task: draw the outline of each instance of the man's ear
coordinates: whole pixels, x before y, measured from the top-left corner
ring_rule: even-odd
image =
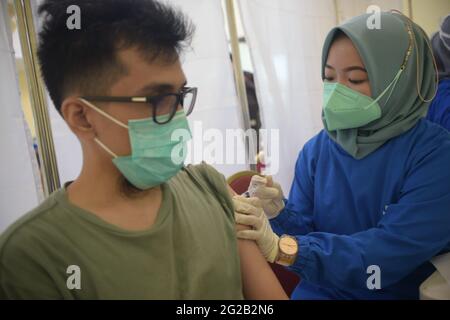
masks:
[[[61,113],[64,119],[72,131],[76,135],[80,138],[91,139],[95,137],[95,131],[92,125],[92,117],[88,116],[91,114],[88,109],[89,107],[85,105],[82,101],[75,97],[67,97],[63,102],[61,106]]]

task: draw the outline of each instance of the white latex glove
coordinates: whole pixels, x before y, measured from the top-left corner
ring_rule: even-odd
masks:
[[[273,232],[268,220],[261,206],[261,201],[257,198],[249,198],[241,196],[234,196],[233,200],[235,211],[235,217],[236,223],[252,227],[252,230],[243,230],[237,232],[237,237],[241,239],[255,240],[259,248],[267,261],[273,263],[276,259],[278,255],[278,245],[279,237]]]
[[[271,176],[262,177],[258,175],[254,175],[251,180],[249,187],[247,191],[250,197],[256,197],[261,200],[262,208],[269,219],[276,218],[284,207],[284,196],[280,185],[272,180]]]

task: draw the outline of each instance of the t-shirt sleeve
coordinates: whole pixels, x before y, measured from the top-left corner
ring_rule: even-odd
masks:
[[[228,218],[234,222],[234,208],[230,192],[224,175],[220,173],[213,167],[204,162],[200,164],[196,165],[190,165],[185,168],[192,174],[192,175],[200,180],[199,182],[210,192],[215,196],[222,206],[227,215]]]

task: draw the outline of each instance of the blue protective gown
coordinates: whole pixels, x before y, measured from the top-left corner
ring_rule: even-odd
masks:
[[[450,251],[450,132],[422,118],[415,127],[388,142],[365,158],[357,161],[348,154],[323,131],[309,141],[300,153],[295,167],[295,176],[285,208],[277,218],[271,220],[272,229],[279,235],[286,234],[296,236],[299,244],[299,252],[295,264],[289,268],[298,274],[302,280],[293,293],[291,299],[418,299],[418,287],[435,269],[427,260],[438,254]],[[379,290],[375,279],[369,277],[380,275]],[[373,270],[378,267],[380,272]]]
[[[427,119],[442,126],[450,132],[450,78],[447,78],[440,81],[437,93],[431,104],[427,115]]]

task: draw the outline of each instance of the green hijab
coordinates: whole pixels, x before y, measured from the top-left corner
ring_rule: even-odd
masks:
[[[436,74],[433,62],[432,54],[427,43],[427,38],[423,30],[416,24],[410,21],[415,37],[413,41],[412,53],[400,78],[388,99],[389,93],[382,97],[379,102],[382,112],[381,118],[359,128],[329,131],[322,113],[322,119],[325,129],[330,137],[352,156],[357,159],[362,159],[391,139],[405,132],[414,126],[427,113],[428,103],[422,101],[418,94],[416,81],[418,72],[418,81],[421,94],[424,99],[428,99],[434,95]],[[367,70],[373,99],[377,97],[392,81],[400,69],[410,44],[407,27],[409,20],[399,14],[387,12],[380,12],[381,29],[369,29],[366,23],[371,14],[366,14],[352,18],[343,24],[332,29],[327,36],[323,47],[322,58],[322,78],[324,78],[325,67],[330,47],[336,34],[339,29],[349,37],[357,49]],[[413,46],[417,45],[417,52]],[[419,58],[417,67],[417,53]]]

